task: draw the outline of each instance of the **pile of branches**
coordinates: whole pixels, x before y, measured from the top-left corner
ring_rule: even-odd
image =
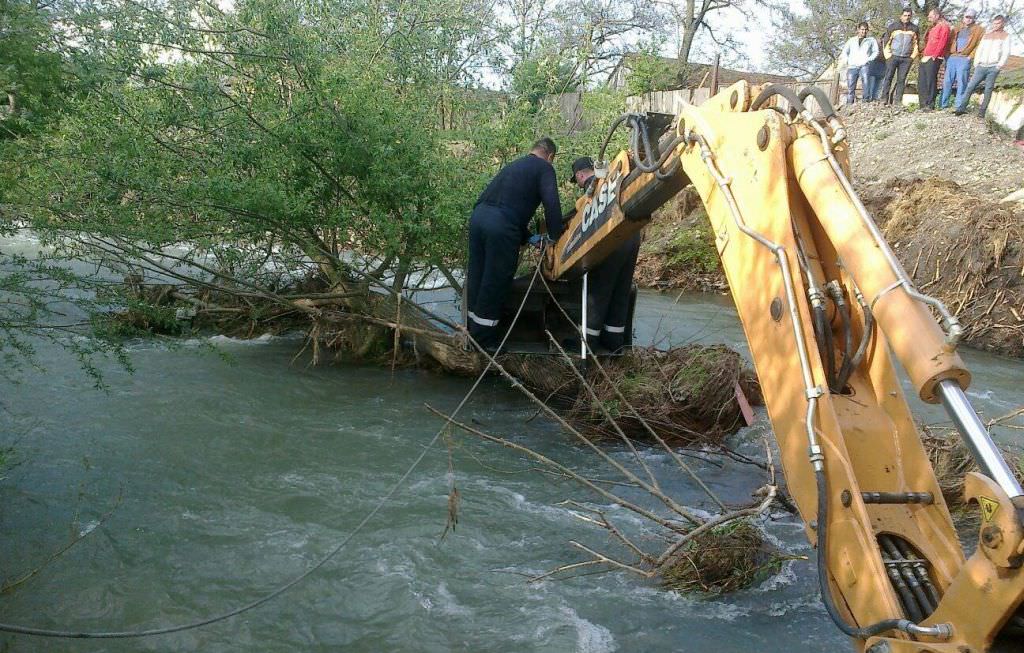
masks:
[[[452,427],[523,454],[551,474],[575,481],[605,504],[609,502],[640,518],[647,526],[642,539],[630,534],[604,510],[573,500],[564,501],[576,517],[607,532],[616,552],[601,551],[574,540],[569,544],[587,557],[582,561],[565,564],[532,579],[536,581],[586,570],[626,571],[674,589],[714,594],[736,590],[756,582],[783,559],[767,540],[754,518],[765,515],[779,497],[770,448],[765,441],[765,462],[757,466],[766,471],[766,483],[754,493],[754,500],[746,506],[728,506],[705,484],[684,459],[684,452],[670,445],[644,417],[639,408],[619,393],[621,415],[610,414],[608,405],[600,400],[594,378],[613,388],[612,369],[621,362],[605,366],[601,361],[591,359],[592,371],[586,377],[562,351],[566,369],[574,375],[580,395],[588,397],[616,437],[599,440],[587,434],[518,379],[506,365],[507,357],[487,357],[490,364],[575,440],[605,463],[616,478],[597,481],[580,475],[569,465],[563,464],[517,441],[481,430],[433,408],[427,407]],[[689,508],[667,493],[622,425],[628,413],[653,442],[712,500],[718,511],[713,515]],[[622,446],[630,457],[624,462],[612,447],[613,443]],[[650,351],[639,355],[645,360],[665,358]],[[673,392],[682,398],[685,384],[679,381]],[[449,492],[457,504],[458,490],[452,485]]]
[[[964,501],[964,477],[969,472],[977,472],[979,469],[962,438],[952,426],[927,425],[923,427],[921,439],[932,466],[944,499],[951,513],[957,521],[975,514],[977,509],[971,509]],[[1024,454],[1001,445],[1002,455],[1019,481],[1024,484]],[[988,422],[989,427],[997,424],[1004,425],[1015,417],[1024,414],[1024,409],[1019,409],[1006,415]]]
[[[617,427],[633,438],[652,440],[649,429],[672,444],[695,445],[721,445],[724,438],[745,424],[737,395],[737,388],[753,404],[763,404],[756,376],[737,352],[723,345],[707,346],[691,344],[666,351],[649,348],[637,348],[605,365],[606,374],[591,374],[589,380],[594,393],[578,393],[569,413],[570,420],[590,437],[600,439],[615,437]],[[625,409],[627,401],[635,411]]]
[[[664,586],[675,591],[708,594],[721,594],[736,591],[752,585],[778,570],[782,562],[790,557],[781,555],[765,538],[762,530],[750,519],[742,519],[713,529],[694,539],[682,549],[672,564],[664,569],[661,579]]]

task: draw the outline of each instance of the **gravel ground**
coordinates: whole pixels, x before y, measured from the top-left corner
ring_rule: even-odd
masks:
[[[926,112],[887,107],[874,103],[860,103],[843,109],[840,114],[848,130],[851,162],[856,183],[867,193],[877,183],[883,184],[900,179],[942,179],[952,181],[989,200],[998,200],[1024,187],[1024,146],[993,130],[975,114],[957,116],[950,111]]]

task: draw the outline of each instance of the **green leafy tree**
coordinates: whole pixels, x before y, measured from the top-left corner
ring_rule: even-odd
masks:
[[[62,56],[54,37],[50,12],[40,8],[34,0],[0,0],[0,139],[10,139],[27,132],[33,125],[55,110],[62,94],[64,81]]]
[[[652,47],[633,55],[629,59],[629,68],[630,72],[626,84],[627,95],[638,95],[658,90],[665,90],[674,88],[678,86],[678,66],[668,63],[664,58],[657,55],[657,50]]]
[[[770,65],[778,71],[808,77],[816,76],[836,62],[846,40],[855,34],[857,23],[867,21],[870,25],[870,33],[881,40],[887,24],[897,19],[904,6],[910,6],[914,13],[914,20],[921,29],[923,39],[928,29],[927,15],[930,9],[937,6],[951,22],[956,22],[969,5],[982,10],[982,19],[1001,13],[1012,17],[1022,15],[1023,10],[1012,3],[998,2],[979,7],[975,4],[942,0],[935,2],[931,0],[808,0],[801,6],[778,7],[773,16],[774,31],[777,36],[769,45],[768,58]]]

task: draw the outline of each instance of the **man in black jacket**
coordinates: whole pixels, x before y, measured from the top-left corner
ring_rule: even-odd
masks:
[[[629,315],[631,289],[642,235],[638,233],[621,245],[596,267],[588,272],[587,313],[587,340],[592,349],[599,344],[614,353],[625,345],[627,336],[625,330]],[[572,168],[575,182],[587,193],[596,182],[593,160],[589,157],[582,157],[574,161]]]
[[[534,144],[529,154],[514,161],[500,170],[479,197],[472,213],[469,226],[469,257],[467,275],[468,330],[470,334],[482,348],[493,349],[500,343],[502,334],[498,329],[504,302],[518,265],[520,247],[530,239],[529,223],[539,205],[543,204],[549,238],[557,239],[562,230],[561,210],[553,164],[557,149],[551,138],[542,138]]]
[[[882,85],[882,97],[884,104],[901,106],[907,77],[911,66],[919,51],[919,27],[911,21],[913,13],[909,7],[903,7],[899,20],[889,23],[882,41],[882,49],[886,58],[886,70]]]

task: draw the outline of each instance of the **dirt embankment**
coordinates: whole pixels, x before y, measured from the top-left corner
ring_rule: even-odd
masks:
[[[872,201],[880,207],[874,213],[883,233],[919,289],[940,299],[957,315],[965,329],[964,341],[971,346],[1016,357],[1024,357],[1024,207],[1019,203],[1002,203],[987,201],[971,194],[951,180],[891,181]]]
[[[847,129],[854,180],[863,194],[871,196],[874,188],[882,188],[897,180],[926,179],[941,179],[955,182],[963,186],[971,193],[991,201],[997,201],[1024,187],[1024,147],[1017,145],[1007,136],[993,131],[984,120],[973,114],[957,116],[947,110],[927,113],[861,103],[842,109],[841,117]]]
[[[872,105],[845,108],[842,116],[849,133],[850,153],[857,191],[919,288],[940,298],[957,314],[966,329],[965,344],[1010,356],[1024,357],[1024,201],[999,201],[1024,188],[1024,149],[1005,136],[993,132],[983,120],[972,115],[956,116],[947,112],[920,113]],[[637,283],[645,287],[719,292],[727,288],[701,202],[691,190],[683,193],[656,215],[643,244],[637,271]]]
[[[975,115],[956,116],[950,112],[923,113],[870,105],[846,108],[842,116],[848,131],[855,186],[889,242],[919,289],[940,299],[957,315],[966,330],[964,342],[970,346],[1011,356],[1024,357],[1024,202],[1000,201],[1024,188],[1024,148],[992,129]]]
[[[671,289],[683,291],[722,292],[728,287],[719,261],[708,219],[698,195],[692,188],[687,188],[654,214],[651,224],[647,227],[638,259],[635,278],[638,286],[663,290]]]

